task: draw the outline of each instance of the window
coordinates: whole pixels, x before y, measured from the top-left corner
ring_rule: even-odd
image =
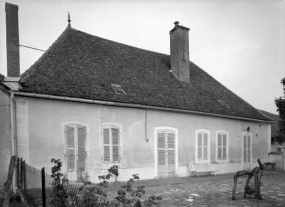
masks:
[[[178,129],[171,127],[166,126],[162,126],[160,127],[155,127],[154,130],[155,136],[154,145],[155,143],[154,151],[155,167],[154,172],[155,170],[155,176],[161,177],[173,175],[178,173]]]
[[[116,126],[111,126],[113,125],[108,126],[104,125],[106,126],[103,126],[103,161],[106,162],[119,162],[120,160],[120,128]]]
[[[196,133],[196,152],[195,154],[196,162],[209,162],[210,160],[209,154],[210,152],[210,132],[207,130],[197,130]]]
[[[85,162],[87,154],[86,149],[86,139],[87,131],[86,126],[81,125],[77,124],[72,124],[68,125],[65,125],[65,151],[67,166],[67,171],[74,171],[76,170],[85,171]]]
[[[216,141],[217,151],[216,149],[217,154],[216,157],[217,161],[227,161],[228,159],[228,132],[222,131],[218,131],[217,134],[217,143]]]

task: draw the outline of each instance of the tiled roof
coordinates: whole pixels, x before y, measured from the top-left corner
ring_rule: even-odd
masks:
[[[268,117],[272,119],[273,121],[274,119],[274,121],[271,126],[271,136],[274,137],[278,136],[279,127],[278,125],[278,121],[280,121],[280,117],[278,115],[274,114],[268,112],[263,110],[259,110],[259,112]]]
[[[190,65],[191,83],[185,83],[178,81],[170,71],[170,56],[133,47],[94,36],[68,27],[61,35],[36,63],[29,68],[21,77],[22,88],[22,92],[45,94],[90,99],[116,102],[137,104],[178,109],[239,117],[263,120],[270,120],[262,115],[253,107],[237,96],[192,62]],[[119,84],[127,94],[117,94],[113,89],[111,84]],[[229,107],[228,109],[216,100],[223,100]]]

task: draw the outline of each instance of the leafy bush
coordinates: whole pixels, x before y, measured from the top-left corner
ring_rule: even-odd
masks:
[[[65,188],[64,185],[69,183],[67,182],[69,182],[62,173],[58,172],[60,171],[62,166],[62,162],[60,162],[60,159],[55,160],[57,159],[52,158],[51,162],[55,164],[54,168],[53,166],[52,169],[52,173],[51,177],[53,178],[52,187],[52,191],[51,195],[52,199],[50,203],[52,207],[64,207],[68,206],[67,200],[66,200],[68,196]]]
[[[114,165],[108,170],[108,174],[104,175],[98,177],[101,182],[97,184],[87,181],[80,188],[70,185],[68,186],[76,190],[67,192],[67,185],[69,182],[62,173],[59,172],[62,166],[62,162],[60,162],[60,159],[53,159],[51,160],[55,165],[52,169],[52,178],[54,179],[52,183],[52,199],[50,203],[52,207],[78,207],[93,206],[97,207],[124,206],[134,206],[142,196],[145,192],[145,186],[141,185],[136,187],[136,189],[133,189],[133,184],[135,180],[139,180],[138,174],[133,174],[129,181],[124,185],[120,185],[121,190],[120,188],[117,192],[118,195],[111,201],[106,200],[107,194],[103,189],[108,187],[109,183],[108,181],[111,177],[115,176],[115,182],[117,182],[117,178],[119,175],[119,166]],[[160,201],[162,200],[162,196],[150,196],[147,201],[145,201],[146,206],[158,206]]]

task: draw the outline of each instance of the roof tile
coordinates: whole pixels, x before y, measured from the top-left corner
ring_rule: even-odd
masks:
[[[190,65],[191,83],[185,83],[178,81],[170,71],[170,56],[163,54],[145,50],[115,42],[91,35],[72,28],[67,28],[49,49],[44,53],[42,57],[23,74],[21,78],[22,87],[21,91],[26,92],[100,100],[170,108],[248,118],[263,120],[268,120],[268,118],[263,116],[253,107],[222,85],[198,66],[191,62]],[[111,85],[113,82],[121,86],[127,94],[116,94]],[[217,100],[224,100],[230,108],[226,108],[220,104]]]

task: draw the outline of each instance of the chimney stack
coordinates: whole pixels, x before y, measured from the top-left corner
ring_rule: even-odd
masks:
[[[19,49],[19,38],[18,17],[18,6],[13,4],[7,3],[6,1],[5,5],[6,19],[6,37],[7,57],[7,77],[19,77],[20,75],[20,70]]]
[[[171,68],[172,72],[176,78],[180,81],[190,83],[190,72],[189,51],[189,31],[190,29],[179,25],[179,22],[174,22],[175,26],[170,32],[170,48],[171,64]]]

